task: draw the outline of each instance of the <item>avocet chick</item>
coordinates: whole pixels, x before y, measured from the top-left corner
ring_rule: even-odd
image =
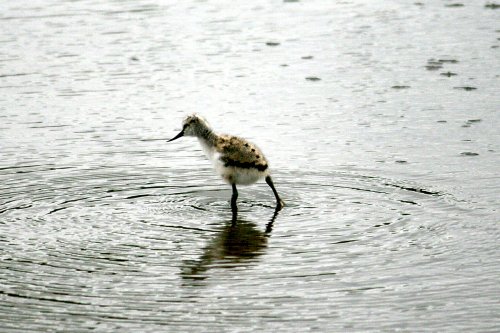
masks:
[[[269,168],[268,163],[262,152],[253,144],[244,139],[234,136],[217,134],[212,129],[206,120],[197,114],[193,114],[185,118],[183,122],[183,127],[180,133],[167,142],[170,142],[184,136],[193,136],[198,138],[207,156],[213,163],[216,170],[227,183],[231,184],[232,188],[231,207],[235,213],[237,210],[236,202],[238,195],[236,185],[247,185],[252,184],[263,178],[272,190],[276,199],[276,210],[280,210],[284,206],[284,202],[280,198],[275,188],[271,177],[269,173]]]

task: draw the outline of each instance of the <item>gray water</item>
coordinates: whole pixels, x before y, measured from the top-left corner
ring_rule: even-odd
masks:
[[[260,1],[38,1],[1,1],[0,8],[0,326],[1,332],[160,332],[299,332],[392,331],[415,332],[492,332],[500,330],[499,181],[500,148],[499,83],[500,9],[488,1]],[[243,136],[256,143],[270,160],[274,181],[287,206],[275,216],[273,194],[264,182],[239,189],[239,216],[232,226],[229,200],[232,190],[217,177],[194,138],[165,143],[180,130],[182,117],[194,111],[204,115],[217,131]]]

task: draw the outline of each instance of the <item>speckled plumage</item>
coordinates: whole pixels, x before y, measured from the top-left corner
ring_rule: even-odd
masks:
[[[214,164],[216,170],[225,181],[232,185],[233,190],[232,205],[233,210],[236,210],[236,199],[238,195],[235,185],[248,185],[254,183],[260,179],[264,178],[273,191],[277,201],[277,209],[282,209],[283,203],[275,189],[269,174],[269,166],[265,157],[259,148],[245,139],[229,135],[220,135],[215,133],[211,128],[206,120],[198,115],[194,114],[185,118],[183,122],[183,129],[178,135],[168,141],[172,141],[182,136],[194,136],[198,138],[207,156]]]
[[[214,148],[219,155],[218,157],[221,162],[224,163],[224,167],[233,167],[245,169],[255,169],[260,172],[262,172],[262,176],[266,175],[265,171],[268,169],[268,163],[263,154],[254,144],[250,143],[243,139],[238,137],[225,135],[219,135],[216,141]]]

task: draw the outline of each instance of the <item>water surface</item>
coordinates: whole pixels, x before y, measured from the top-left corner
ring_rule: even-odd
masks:
[[[161,2],[131,1],[109,2],[40,1],[27,3],[7,2],[0,4],[0,301],[1,332],[50,331],[148,332],[169,331],[313,331],[322,332],[367,331],[492,332],[500,330],[498,188],[499,143],[498,82],[499,12],[495,6],[474,2],[343,1]],[[164,140],[176,134],[185,113],[201,112],[217,130],[246,137],[260,146],[270,161],[274,180],[287,205],[278,215],[273,212],[274,196],[265,183],[240,188],[238,220],[233,225],[229,203],[231,189],[215,175],[195,139],[186,138],[167,144]]]

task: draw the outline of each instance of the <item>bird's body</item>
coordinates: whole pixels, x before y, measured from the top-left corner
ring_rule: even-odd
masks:
[[[186,118],[183,123],[183,130],[175,137],[168,141],[172,141],[182,136],[194,136],[198,138],[203,149],[207,156],[213,163],[216,170],[223,179],[228,183],[232,185],[233,190],[233,194],[231,202],[233,210],[236,210],[236,200],[238,193],[236,189],[236,185],[247,185],[252,184],[263,178],[264,178],[273,191],[277,201],[277,209],[282,209],[283,203],[275,189],[270,176],[268,162],[258,147],[244,139],[234,136],[226,135],[222,135],[215,133],[204,119],[198,115],[191,115]]]
[[[212,144],[207,142],[202,138],[198,138],[207,156],[213,163],[216,170],[226,182],[230,184],[247,185],[254,183],[268,174],[268,164],[264,156],[256,146],[243,139],[234,136],[224,135],[218,135]]]

